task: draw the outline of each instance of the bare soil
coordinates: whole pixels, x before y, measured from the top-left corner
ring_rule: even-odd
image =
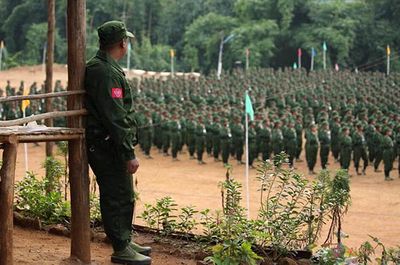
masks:
[[[174,163],[171,158],[162,156],[153,148],[152,153],[153,159],[146,159],[137,151],[140,162],[140,169],[136,176],[138,183],[137,189],[140,197],[136,211],[136,216],[141,214],[144,203],[153,203],[157,199],[170,195],[181,206],[193,205],[200,210],[207,208],[214,209],[219,209],[221,204],[220,191],[217,184],[225,178],[225,170],[221,163],[214,162],[212,158],[205,157],[206,165],[198,165],[196,160],[188,160],[188,154],[182,154],[178,157],[182,160]],[[379,238],[388,246],[397,246],[400,242],[400,198],[399,193],[400,185],[397,170],[391,172],[395,180],[391,182],[384,182],[383,173],[376,173],[369,166],[366,176],[356,176],[353,168],[350,172],[353,176],[351,180],[351,188],[352,204],[344,218],[343,231],[350,236],[344,243],[351,247],[357,247],[363,242],[369,239],[368,234]],[[69,239],[46,234],[42,232],[28,231],[17,228],[15,234],[17,264],[58,264],[69,256]],[[44,142],[40,146],[28,145],[29,155],[29,170],[43,176],[44,172],[42,166],[45,156]],[[250,170],[251,215],[255,218],[259,205],[258,183],[256,179],[256,170]],[[110,246],[104,244],[92,243],[93,260],[99,264],[107,264],[111,250]],[[159,253],[155,250],[153,264],[196,264],[192,261],[176,258],[173,254]],[[18,153],[16,179],[21,180],[25,173],[24,151],[23,144],[20,144]],[[244,182],[244,166],[237,165],[233,160],[234,167],[233,174],[239,181]],[[300,172],[307,174],[305,161],[295,165]],[[330,157],[330,169],[334,170],[339,167]],[[143,224],[137,217],[134,223]],[[146,238],[138,238],[146,243]]]

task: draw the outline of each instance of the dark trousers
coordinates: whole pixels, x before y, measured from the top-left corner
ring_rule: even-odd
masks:
[[[118,153],[114,144],[109,140],[98,140],[88,139],[88,161],[96,177],[100,192],[100,206],[105,232],[110,240],[115,251],[123,250],[128,245],[131,240],[132,224],[134,205],[133,176],[126,173],[126,163]]]

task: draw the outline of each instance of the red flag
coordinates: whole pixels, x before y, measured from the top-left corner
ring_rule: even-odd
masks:
[[[298,57],[301,57],[302,55],[302,51],[300,47],[298,50]]]

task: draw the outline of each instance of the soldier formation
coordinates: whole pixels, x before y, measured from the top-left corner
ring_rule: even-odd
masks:
[[[249,122],[249,161],[251,168],[257,159],[267,160],[282,152],[288,155],[290,168],[301,161],[300,156],[304,151],[309,174],[315,174],[316,166],[326,170],[331,162],[340,163],[341,168],[348,170],[352,161],[357,175],[365,175],[368,166],[378,173],[383,162],[385,180],[392,180],[390,173],[396,160],[400,162],[400,74],[395,73],[387,77],[381,73],[353,73],[345,71],[335,72],[307,72],[301,69],[291,70],[256,69],[245,73],[240,70],[224,76],[219,80],[213,75],[197,78],[182,78],[176,77],[165,80],[153,78],[131,81],[135,101],[136,117],[139,127],[139,144],[146,157],[151,158],[152,147],[156,147],[160,152],[176,161],[187,151],[190,159],[197,159],[199,164],[204,164],[204,155],[212,156],[216,162],[222,161],[224,165],[235,159],[238,164],[244,164],[245,124],[244,94],[247,89],[255,111],[255,119]],[[22,117],[21,107],[15,102],[0,105],[0,119],[9,120]],[[45,101],[33,100],[26,110],[26,116],[45,112]],[[0,89],[0,96],[22,95],[24,90],[23,81],[17,90],[8,83],[4,91]],[[54,98],[53,103],[54,110],[66,110],[66,98]],[[44,92],[44,83],[39,90],[34,82],[29,89],[30,95]],[[55,91],[65,91],[59,80],[55,84]],[[65,126],[65,119],[57,119],[54,126]],[[335,161],[328,161],[331,153]],[[400,177],[400,163],[397,167]],[[319,156],[320,166],[316,165]]]
[[[28,95],[33,95],[43,93],[45,93],[45,86],[44,82],[39,88],[37,82],[32,83],[29,88],[25,88],[25,84],[24,81],[21,81],[18,89],[11,84],[8,80],[7,84],[4,90],[0,87],[0,97],[8,96],[20,96],[24,94],[25,89],[29,89]],[[23,112],[22,105],[19,101],[14,101],[12,102],[0,103],[0,120],[11,120],[15,119],[22,118],[24,114]],[[25,115],[26,117],[46,112],[46,103],[44,98],[40,100],[31,100],[29,105],[25,108]],[[52,104],[53,110],[63,111],[67,109],[67,102],[65,97],[57,97],[52,100]],[[55,118],[54,121],[54,127],[66,127],[66,118]],[[57,92],[65,91],[66,90],[63,86],[60,80],[56,80],[54,87],[54,91]]]
[[[394,74],[388,77],[380,73],[353,73],[345,71],[307,72],[301,69],[291,70],[256,69],[245,73],[239,70],[224,76],[219,80],[213,75],[196,79],[174,77],[166,80],[156,79],[133,80],[131,84],[133,89],[137,112],[136,116],[139,126],[139,144],[147,158],[152,158],[150,152],[153,145],[166,156],[172,155],[172,160],[177,161],[184,152],[186,146],[190,159],[197,159],[199,164],[204,164],[203,157],[207,155],[226,164],[231,160],[236,160],[238,164],[243,164],[245,136],[244,92],[248,89],[255,111],[255,119],[249,122],[249,162],[251,167],[257,159],[267,160],[284,151],[288,155],[291,168],[300,161],[300,156],[304,151],[310,175],[314,175],[318,156],[321,169],[326,169],[330,163],[329,158],[330,153],[343,169],[348,170],[352,160],[357,175],[365,175],[369,164],[377,173],[383,161],[385,180],[392,180],[389,174],[400,154],[400,74]]]

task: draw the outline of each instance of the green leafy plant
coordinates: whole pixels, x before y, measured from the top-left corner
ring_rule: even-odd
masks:
[[[64,199],[67,200],[68,195],[68,183],[69,185],[68,176],[68,142],[66,141],[61,141],[56,143],[58,148],[58,154],[62,156],[63,156],[64,160],[64,184]]]
[[[174,215],[177,211],[176,207],[177,205],[171,197],[168,196],[156,201],[156,205],[155,206],[148,204],[145,205],[145,209],[141,216],[140,216],[151,228],[155,228],[160,231],[162,235],[169,235],[174,232],[177,226],[176,219],[176,215]]]
[[[231,264],[235,265],[246,264],[256,264],[258,260],[262,259],[252,250],[252,242],[254,242],[254,238],[252,234],[253,229],[251,227],[253,222],[248,220],[245,216],[245,210],[241,205],[241,184],[229,176],[231,173],[231,168],[227,168],[226,180],[220,184],[222,197],[222,213],[217,220],[216,225],[208,225],[206,221],[206,229],[212,233],[212,239],[216,241],[217,244],[213,247],[211,249],[213,255],[205,259],[205,261],[215,264]],[[208,218],[208,212],[203,212],[203,217]]]
[[[90,216],[91,222],[93,226],[96,226],[96,224],[100,223],[102,219],[101,217],[100,202],[99,197],[94,194],[91,194],[90,197]]]
[[[188,234],[196,227],[197,223],[197,222],[194,217],[194,215],[198,213],[193,206],[189,206],[181,208],[181,212],[178,216],[178,218],[176,230],[184,234]]]
[[[21,181],[16,184],[16,208],[21,211],[26,215],[30,217],[37,217],[46,224],[63,223],[70,217],[70,204],[64,201],[60,192],[47,190],[49,186],[48,179],[41,180],[37,179],[34,173],[28,172],[27,176]]]
[[[46,177],[45,175],[46,185],[46,190],[48,193],[56,191],[60,192],[61,189],[60,180],[65,174],[64,166],[61,161],[58,160],[53,157],[47,157],[43,165],[46,171]]]

